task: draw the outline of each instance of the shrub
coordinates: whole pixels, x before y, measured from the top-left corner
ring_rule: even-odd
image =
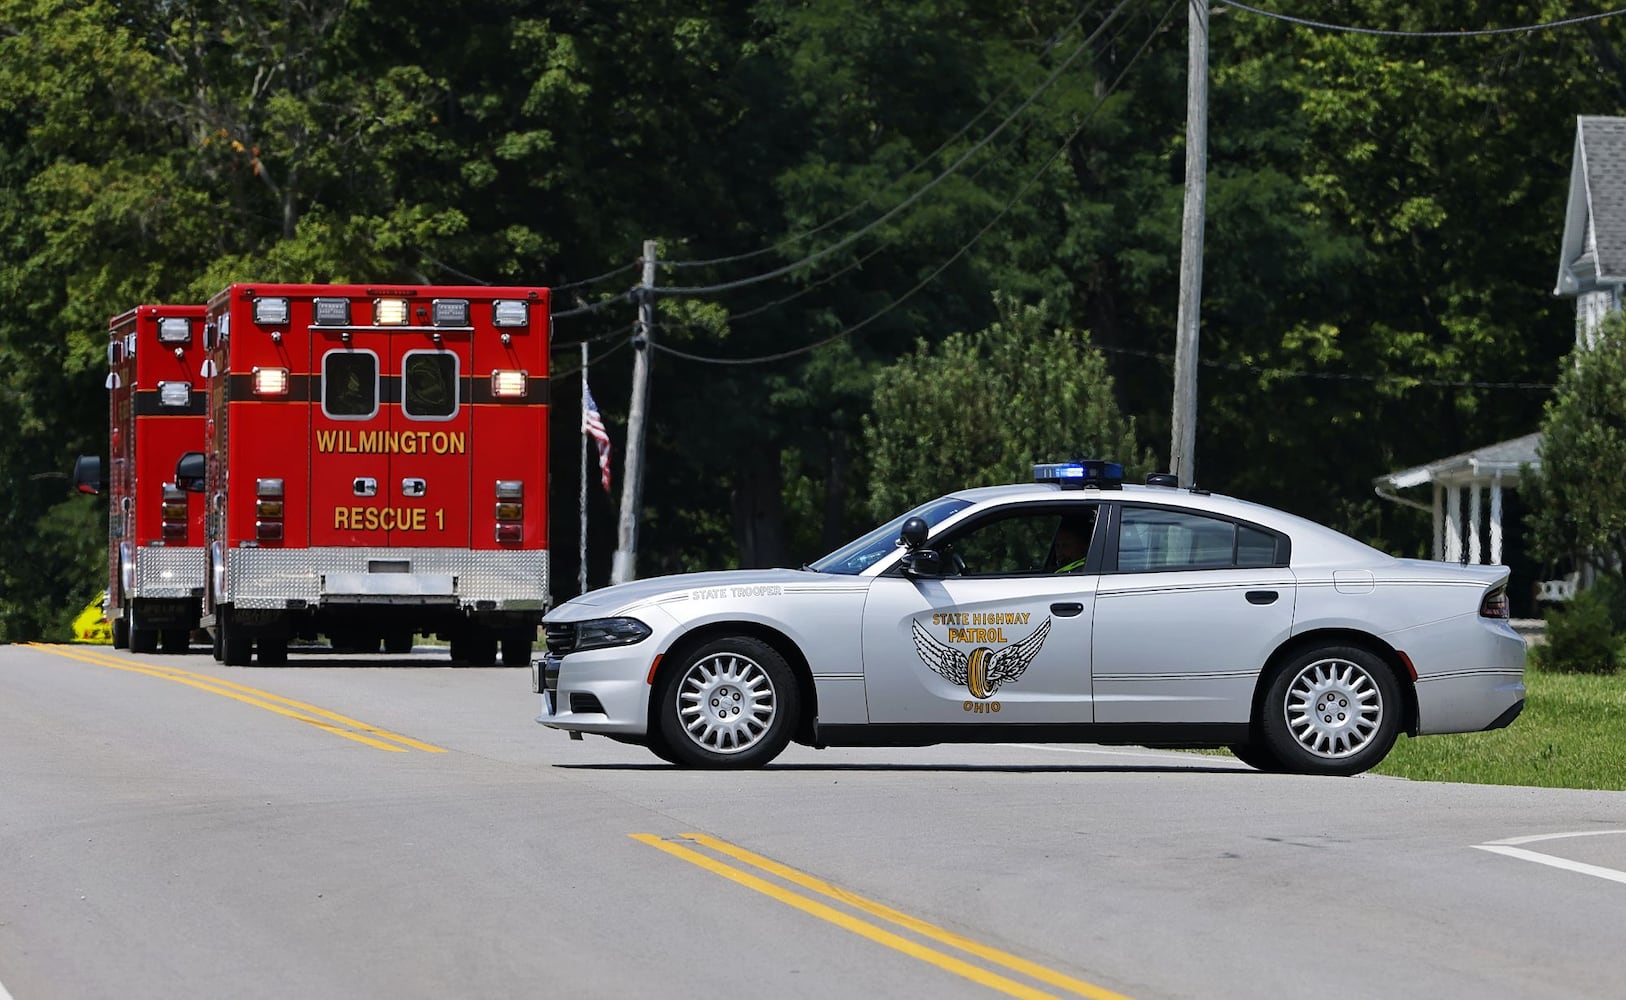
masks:
[[[1535,663],[1541,669],[1556,672],[1600,674],[1612,674],[1619,671],[1624,644],[1611,619],[1611,596],[1602,589],[1588,588],[1581,591],[1563,607],[1549,609],[1546,615],[1546,642],[1533,648]]]

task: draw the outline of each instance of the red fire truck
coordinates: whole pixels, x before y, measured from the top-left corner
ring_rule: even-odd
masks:
[[[208,509],[204,624],[212,630],[217,657],[232,665],[285,663],[289,639],[325,635],[336,649],[406,652],[419,633],[447,639],[453,661],[485,665],[525,666],[548,599],[547,494],[549,291],[535,287],[234,284],[210,299],[204,327],[210,388],[205,434],[206,476],[201,486]]]
[[[199,305],[142,305],[109,320],[110,457],[104,484],[99,458],[83,457],[75,464],[74,481],[85,492],[109,491],[108,607],[115,646],[139,652],[185,652],[193,629],[198,628],[205,574],[203,502],[184,489],[190,478],[204,474],[195,452],[203,444],[206,401],[202,331],[205,308]]]

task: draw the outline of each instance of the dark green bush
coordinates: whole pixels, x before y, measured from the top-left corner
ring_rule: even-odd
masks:
[[[1550,608],[1546,614],[1546,641],[1531,650],[1539,669],[1555,672],[1601,674],[1614,674],[1620,669],[1624,644],[1622,637],[1616,632],[1611,613],[1612,595],[1605,588],[1584,588],[1562,607]]]

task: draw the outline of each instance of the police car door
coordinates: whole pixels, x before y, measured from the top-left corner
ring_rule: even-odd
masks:
[[[1090,633],[1098,570],[1088,558],[1062,573],[1054,546],[1063,525],[1085,526],[1088,540],[1098,518],[1096,503],[1048,502],[997,509],[945,530],[927,544],[944,555],[944,575],[939,578],[909,577],[898,566],[875,580],[865,605],[862,641],[869,716],[871,724],[1084,723],[1091,722]]]
[[[1104,723],[1248,723],[1257,677],[1272,651],[1290,634],[1297,587],[1288,565],[1288,540],[1273,531],[1206,512],[1126,503],[1113,507],[1105,535],[1103,571],[1096,596],[1093,647],[1096,721]]]

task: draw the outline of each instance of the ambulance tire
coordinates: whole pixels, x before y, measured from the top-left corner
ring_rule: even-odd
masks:
[[[189,630],[182,628],[166,629],[160,631],[160,642],[163,652],[170,654],[183,654],[189,652]]]
[[[217,613],[217,627],[221,632],[222,662],[229,666],[250,666],[252,661],[253,645],[252,636],[243,631],[240,626],[235,626],[231,623],[229,612],[223,610]]]
[[[278,637],[262,637],[256,643],[258,664],[262,667],[283,667],[287,665],[288,657],[288,644],[286,638]]]
[[[414,634],[410,632],[403,632],[399,633],[388,633],[384,638],[384,653],[395,655],[411,654],[414,644]]]
[[[506,668],[517,668],[528,667],[532,655],[533,640],[528,638],[504,639],[501,643],[501,658],[502,666]]]
[[[123,617],[111,623],[112,642],[114,649],[127,649],[129,644],[129,628],[128,623]]]
[[[223,661],[222,628],[217,618],[217,625],[210,631],[211,651],[213,659],[217,661]]]
[[[145,654],[156,652],[159,644],[159,635],[158,630],[135,627],[129,628],[129,648],[132,653]]]

